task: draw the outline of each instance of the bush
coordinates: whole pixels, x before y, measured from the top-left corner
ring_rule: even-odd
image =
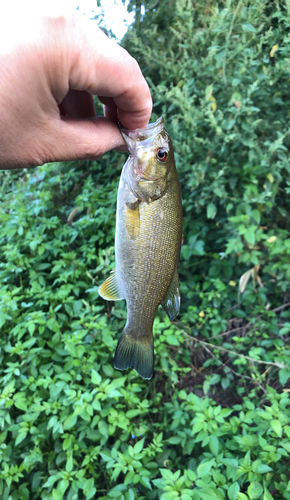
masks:
[[[138,29],[129,29],[123,43],[139,61],[151,87],[155,103],[154,116],[163,115],[174,143],[184,205],[184,238],[181,252],[180,271],[182,297],[182,322],[187,326],[186,331],[190,336],[211,338],[211,343],[219,346],[215,353],[219,360],[235,368],[227,356],[220,357],[225,350],[246,352],[250,347],[253,358],[275,362],[282,353],[283,361],[279,372],[280,382],[284,385],[289,377],[288,344],[289,270],[289,216],[287,199],[290,167],[289,160],[288,94],[289,68],[288,48],[289,44],[288,7],[281,3],[259,2],[228,2],[198,3],[187,0],[168,0],[158,7],[150,1],[145,3],[147,9]],[[243,358],[234,357],[234,365],[242,365],[241,373],[251,377],[252,368],[248,371],[248,362]],[[270,369],[272,384],[277,382],[277,369]],[[264,365],[256,365],[258,377],[264,372]],[[213,359],[205,362],[217,365],[218,361]]]
[[[288,107],[289,60],[288,11],[281,5],[268,2],[219,2],[198,4],[189,0],[167,1],[159,8],[147,12],[139,31],[130,30],[125,38],[125,45],[139,60],[150,85],[155,102],[155,117],[162,113],[174,143],[184,202],[184,244],[182,248],[180,273],[184,278],[183,292],[188,299],[194,290],[197,304],[205,303],[199,292],[208,278],[220,278],[226,286],[219,297],[213,293],[210,302],[232,306],[233,293],[229,284],[255,265],[260,267],[272,303],[280,302],[280,294],[287,290],[289,278],[289,242],[287,222],[289,218],[287,197],[290,171],[288,148],[289,144]],[[212,281],[208,287],[213,292],[215,287]]]
[[[155,348],[155,376],[150,382],[140,379],[134,371],[120,373],[112,368],[113,353],[126,318],[125,302],[107,303],[96,292],[114,265],[114,237],[117,184],[124,156],[113,152],[99,161],[45,165],[32,171],[0,172],[0,280],[1,372],[0,391],[0,495],[3,500],[153,499],[242,500],[290,498],[289,353],[289,216],[286,196],[289,192],[288,125],[288,11],[283,5],[264,2],[198,3],[168,0],[157,5],[148,1],[142,23],[140,5],[136,22],[138,33],[132,28],[123,42],[138,59],[151,86],[155,101],[154,118],[163,113],[175,146],[184,204],[184,238],[180,263],[182,312],[173,325],[160,309],[154,324]]]

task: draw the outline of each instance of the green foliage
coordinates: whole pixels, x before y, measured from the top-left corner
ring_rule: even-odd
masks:
[[[289,217],[288,202],[290,165],[289,160],[288,92],[289,76],[289,5],[282,2],[236,1],[196,3],[191,0],[168,0],[157,8],[153,0],[144,1],[145,14],[138,28],[130,28],[122,43],[138,60],[152,90],[155,116],[163,115],[174,143],[184,205],[184,236],[179,270],[181,279],[182,311],[180,330],[187,334],[188,344],[206,350],[210,358],[201,364],[194,353],[190,356],[195,366],[220,367],[218,375],[213,371],[203,379],[205,393],[220,383],[224,389],[231,386],[237,375],[244,378],[237,390],[242,395],[246,377],[259,383],[279,378],[281,385],[286,385],[290,374],[288,342],[289,270]],[[251,278],[242,291],[238,281],[248,274]],[[249,365],[246,355],[256,360]],[[184,363],[188,363],[189,357],[183,356]]]
[[[150,382],[139,379],[134,371],[120,372],[112,368],[113,353],[126,319],[125,302],[105,303],[96,291],[114,267],[114,238],[117,185],[124,156],[114,152],[98,161],[46,165],[30,171],[0,173],[0,330],[0,498],[4,500],[77,500],[96,499],[226,500],[290,499],[289,457],[290,453],[289,270],[289,213],[286,196],[290,193],[288,148],[289,20],[288,4],[253,1],[198,3],[186,0],[147,1],[143,16],[141,2],[129,2],[137,13],[135,32],[133,26],[123,42],[138,60],[150,84],[155,102],[154,117],[163,114],[174,143],[184,202],[184,237],[180,264],[182,309],[179,319],[172,324],[160,309],[154,324],[155,350],[155,375]]]
[[[124,44],[138,59],[151,87],[155,103],[155,116],[162,114],[174,143],[184,202],[184,242],[180,272],[185,277],[183,291],[188,296],[194,289],[196,303],[205,302],[199,293],[213,264],[224,267],[227,275],[217,274],[227,286],[237,262],[240,276],[254,265],[263,266],[263,274],[272,302],[278,299],[281,292],[286,291],[290,275],[288,224],[289,216],[287,193],[290,169],[289,158],[289,38],[289,6],[282,3],[253,1],[198,3],[188,0],[166,0],[158,9],[149,10],[138,30],[130,29],[125,38]],[[211,298],[219,305],[226,302],[231,307],[231,295],[228,285],[221,294]],[[149,9],[155,8],[154,2],[147,2]],[[228,262],[221,264],[221,257]]]

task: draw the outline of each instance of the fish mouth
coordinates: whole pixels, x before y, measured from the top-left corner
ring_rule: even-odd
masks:
[[[158,181],[160,178],[153,179],[149,179],[141,178],[142,179],[138,179],[138,183],[139,182],[154,183]]]
[[[119,129],[130,150],[129,144],[132,148],[132,141],[140,142],[148,139],[160,133],[164,128],[164,121],[162,116],[155,122],[150,124],[145,128],[131,130],[124,128],[119,122]]]

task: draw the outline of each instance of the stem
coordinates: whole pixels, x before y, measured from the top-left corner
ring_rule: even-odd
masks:
[[[226,62],[227,64],[226,58],[228,50],[229,41],[232,31],[235,19],[236,16],[241,5],[243,0],[239,0],[238,4],[233,15],[233,16],[229,31],[227,35],[226,42],[225,53],[223,61],[223,77],[225,85],[227,84],[225,69],[226,71]]]
[[[221,351],[226,352],[235,356],[241,357],[255,363],[273,366],[280,368],[286,368],[286,365],[283,363],[276,363],[259,360],[241,354],[209,343],[207,342],[202,341],[193,337],[189,335],[183,330],[182,332],[189,338],[194,341],[199,343],[204,346],[208,346],[214,349],[220,350]]]

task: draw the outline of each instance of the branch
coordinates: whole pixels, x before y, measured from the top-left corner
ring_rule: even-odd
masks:
[[[216,349],[234,355],[232,356],[237,356],[248,360],[254,363],[262,364],[267,365],[274,366],[280,368],[287,368],[287,366],[283,363],[276,363],[264,361],[249,357],[233,351],[231,351],[222,347],[211,344],[207,342],[202,341],[193,337],[189,335],[183,330],[183,333],[189,338],[195,342],[199,343],[204,346],[208,346],[214,349]]]

